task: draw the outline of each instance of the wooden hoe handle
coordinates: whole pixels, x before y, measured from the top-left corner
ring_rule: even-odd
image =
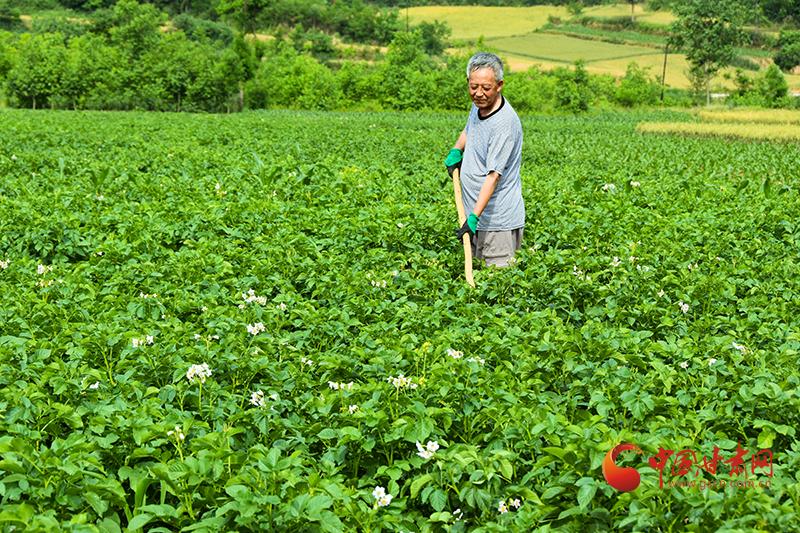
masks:
[[[462,194],[458,167],[453,172],[453,180],[455,196],[455,201],[458,213],[459,221],[459,227],[461,227],[467,219],[463,205]],[[462,237],[464,249],[465,265],[465,277],[467,282],[473,287],[475,286],[472,270],[472,258],[470,236],[466,232]]]

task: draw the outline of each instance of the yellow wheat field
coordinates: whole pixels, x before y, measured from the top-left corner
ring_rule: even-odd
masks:
[[[796,125],[800,124],[800,111],[779,109],[757,109],[755,110],[708,111],[702,111],[698,114],[698,118],[704,121],[711,122],[750,124],[756,123],[765,124],[773,124]]]
[[[645,134],[680,135],[685,136],[710,138],[712,137],[743,141],[762,142],[795,143],[800,141],[800,126],[779,124],[743,124],[721,123],[679,123],[657,122],[642,122],[636,127],[636,133]]]
[[[549,15],[563,18],[569,16],[565,6],[502,7],[476,6],[423,6],[408,9],[410,24],[414,25],[424,21],[432,23],[436,20],[446,23],[452,29],[452,39],[463,41],[474,41],[483,35],[486,39],[524,34],[535,31],[547,23]],[[406,10],[400,9],[401,18],[405,18]]]

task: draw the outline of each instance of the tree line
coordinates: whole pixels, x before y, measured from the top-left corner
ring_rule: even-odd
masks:
[[[465,86],[465,67],[470,50],[457,55],[442,55],[445,24],[424,24],[410,32],[394,31],[386,53],[379,61],[352,60],[335,54],[328,35],[298,28],[288,34],[280,31],[266,40],[252,39],[239,32],[177,18],[168,24],[168,16],[149,4],[140,4],[135,0],[118,0],[106,17],[73,29],[16,34],[0,31],[0,75],[7,105],[29,108],[219,112],[267,108],[397,110],[462,110],[470,106]],[[547,72],[537,68],[507,75],[505,93],[520,112],[583,112],[603,106],[690,105],[694,102],[684,91],[663,91],[653,75],[632,63],[623,78],[589,75],[580,60],[571,68],[564,66]],[[688,54],[698,88],[708,98],[711,77],[729,62],[733,48],[742,33],[713,0],[689,0],[694,9],[678,9],[679,21],[672,27],[671,46]],[[786,97],[788,86],[776,66],[756,79],[737,73],[735,101],[773,106],[795,106],[794,100]],[[480,40],[477,49],[487,49]]]
[[[61,32],[17,35],[6,33],[0,34],[0,75],[8,105],[28,108],[221,112],[263,108],[399,110],[465,110],[469,105],[464,73],[469,54],[432,56],[430,38],[419,28],[409,32],[396,32],[382,60],[373,62],[346,59],[324,62],[314,57],[315,42],[289,36],[251,42],[238,32],[227,45],[222,39],[212,41],[198,25],[190,37],[182,30],[162,31],[167,17],[150,4],[140,4],[134,0],[120,0],[113,6],[113,16],[107,30],[68,36]],[[589,76],[581,62],[576,67],[542,71],[535,68],[506,76],[506,94],[519,111],[549,111],[582,112],[598,106],[656,104],[660,87],[647,73],[632,64],[626,77],[619,82],[610,76]]]

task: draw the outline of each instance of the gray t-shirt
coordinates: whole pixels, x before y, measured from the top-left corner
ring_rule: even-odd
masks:
[[[471,213],[475,206],[482,186],[488,174],[493,170],[501,175],[493,194],[482,214],[477,227],[478,231],[508,231],[524,227],[525,212],[521,189],[520,171],[523,136],[520,120],[510,104],[503,98],[501,107],[487,117],[480,118],[477,107],[473,104],[465,128],[467,139],[460,172],[464,209],[467,214]]]

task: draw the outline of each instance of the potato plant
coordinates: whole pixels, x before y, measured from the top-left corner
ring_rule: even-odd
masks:
[[[512,268],[477,271],[474,290],[464,282],[451,184],[443,159],[464,122],[463,115],[272,112],[209,116],[19,111],[0,112],[0,268],[0,527],[3,531],[186,532],[737,531],[797,529],[800,500],[798,277],[797,146],[649,136],[634,132],[639,121],[691,121],[677,113],[607,114],[589,117],[522,117],[526,137],[522,173],[527,216],[523,246]],[[770,487],[659,487],[659,480],[688,479],[649,466],[662,448],[711,456],[716,447],[726,461],[739,448],[772,452],[773,477],[747,470]],[[641,473],[641,485],[632,492],[618,492],[605,481],[601,466],[607,453],[619,443],[634,443],[645,453],[618,460]],[[732,479],[728,464],[712,475],[698,470],[698,480]]]

